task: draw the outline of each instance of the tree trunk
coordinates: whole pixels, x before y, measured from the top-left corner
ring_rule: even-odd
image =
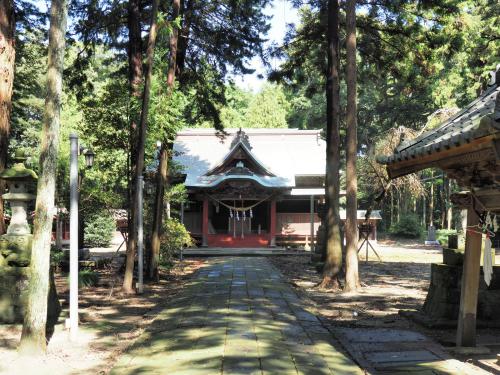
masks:
[[[157,173],[157,181],[155,202],[154,209],[153,225],[151,241],[151,252],[149,272],[150,279],[158,281],[159,277],[158,269],[160,250],[160,242],[163,218],[164,204],[164,196],[165,188],[168,183],[168,153],[167,140],[163,140],[160,151],[159,162]],[[177,67],[176,68],[177,48],[179,30],[174,28],[170,37],[170,57],[167,78],[167,84],[169,95],[173,92]],[[180,7],[180,0],[172,0],[173,14],[173,22],[179,17]]]
[[[443,182],[441,187],[439,196],[440,198],[441,219],[441,229],[445,229],[446,219],[446,204],[447,198],[446,200],[447,194],[447,180],[445,175],[443,171]]]
[[[180,7],[182,11],[183,20],[178,40],[178,44],[176,61],[176,65],[177,77],[180,78],[184,69],[186,53],[189,42],[191,25],[192,20],[192,16],[196,0],[181,0]]]
[[[128,59],[130,95],[131,101],[129,139],[129,166],[128,191],[129,211],[128,222],[127,263],[132,259],[132,272],[127,266],[123,284],[132,285],[133,271],[133,262],[135,255],[137,239],[137,234],[135,231],[135,216],[136,206],[132,199],[135,194],[135,177],[136,164],[137,126],[137,119],[135,107],[135,103],[141,95],[141,85],[143,73],[142,68],[142,45],[140,15],[140,0],[129,0],[128,7],[128,30],[129,34],[128,47]],[[131,288],[125,291],[128,293],[132,292]],[[126,272],[130,270],[130,275]]]
[[[154,0],[152,5],[151,24],[148,40],[147,55],[147,69],[145,77],[141,114],[137,146],[137,157],[135,171],[135,182],[142,175],[144,167],[145,146],[145,142],[147,131],[147,122],[149,107],[150,92],[153,64],[154,53],[157,31],[157,17],[159,0]],[[130,294],[133,290],[133,273],[135,258],[135,245],[137,237],[137,220],[133,220],[131,231],[128,232],[133,234],[133,239],[134,245],[127,249],[126,267],[123,284],[123,291]],[[139,191],[135,188],[131,206],[136,207],[139,201]]]
[[[12,97],[14,73],[15,55],[15,41],[14,37],[15,29],[15,22],[13,4],[12,0],[0,0],[0,65],[1,69],[0,76],[0,172],[4,170],[7,164],[8,148],[8,142],[10,131],[10,118],[12,106]],[[4,220],[4,205],[2,195],[5,189],[5,181],[0,179],[0,236],[6,232],[6,226]]]
[[[136,97],[140,97],[141,93],[141,86],[143,73],[142,68],[142,50],[141,27],[140,21],[141,15],[140,5],[141,1],[139,0],[129,0],[128,7],[128,18],[127,20],[128,24],[129,40],[128,42],[129,82],[131,94]]]
[[[346,56],[347,60],[346,65],[347,101],[346,122],[347,126],[346,155],[346,178],[347,182],[346,191],[347,204],[346,209],[346,266],[345,291],[354,291],[359,288],[358,255],[358,241],[359,239],[357,221],[357,178],[356,169],[357,147],[357,92],[356,87],[357,83],[356,60],[356,0],[347,0],[346,13]]]
[[[395,221],[394,197],[394,191],[392,188],[390,195],[391,193],[390,210],[390,226],[393,226]]]
[[[29,276],[28,295],[21,340],[20,350],[25,353],[43,353],[46,349],[47,302],[50,284],[49,279],[50,251],[54,206],[59,140],[60,116],[62,93],[62,82],[67,14],[67,0],[52,0],[50,14],[50,21],[48,55],[47,92],[46,96],[44,120],[41,138],[40,169],[37,191],[32,249]]]
[[[158,267],[159,263],[160,245],[160,241],[162,225],[162,220],[164,208],[163,202],[164,198],[164,193],[168,180],[168,154],[167,145],[163,141],[161,148],[159,158],[159,164],[157,174],[157,181],[155,201],[153,223],[153,227],[151,239],[151,260],[149,270],[149,276],[151,280],[159,281]]]
[[[327,105],[327,130],[326,134],[327,142],[327,148],[326,183],[325,192],[327,207],[327,213],[326,218],[327,226],[326,230],[327,234],[326,243],[326,258],[323,270],[323,279],[319,286],[324,287],[330,286],[339,287],[338,275],[341,270],[342,264],[342,248],[340,230],[339,203],[340,177],[339,179],[340,159],[340,137],[339,133],[340,99],[339,66],[339,7],[338,0],[328,0],[328,47],[327,51],[328,57],[328,66],[326,91]]]
[[[452,183],[451,179],[447,179],[447,192],[446,201],[447,221],[447,229],[450,230],[452,229],[452,220],[453,222],[452,215],[452,205],[450,199],[452,186],[451,183]]]
[[[433,218],[434,210],[434,178],[433,180],[434,174],[432,170],[431,171],[430,188],[429,207],[429,226],[433,226],[434,224],[433,225],[434,216]]]
[[[170,39],[170,56],[168,72],[167,77],[167,85],[171,93],[174,85],[177,67],[177,55],[178,47],[177,49],[179,32],[178,28],[174,27],[171,34]],[[180,0],[172,0],[173,15],[172,18],[174,23],[179,16],[180,10]]]

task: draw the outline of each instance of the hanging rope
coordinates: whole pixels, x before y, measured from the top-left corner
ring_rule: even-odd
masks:
[[[255,207],[261,203],[262,203],[272,197],[272,195],[269,196],[263,199],[252,205],[244,207],[236,207],[236,203],[234,201],[233,206],[227,204],[222,201],[215,198],[209,195],[208,196],[209,198],[218,203],[224,206],[230,210],[232,210],[238,212],[242,212],[247,211]],[[243,205],[243,201],[242,199],[242,203]]]

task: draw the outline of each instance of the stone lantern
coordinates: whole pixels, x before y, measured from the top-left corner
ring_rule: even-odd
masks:
[[[15,163],[11,168],[3,170],[0,174],[0,178],[7,182],[8,192],[2,195],[3,200],[10,203],[12,214],[10,224],[5,235],[0,236],[0,252],[3,259],[3,263],[13,266],[28,266],[31,252],[32,236],[31,231],[27,219],[27,204],[35,199],[35,195],[28,193],[29,187],[35,183],[37,179],[36,173],[32,170],[25,167],[24,163],[26,159],[24,152],[18,151],[14,159]]]
[[[28,294],[28,266],[30,261],[32,241],[33,237],[27,219],[27,207],[29,202],[35,200],[35,195],[29,193],[31,186],[38,180],[35,172],[24,165],[26,158],[24,152],[18,150],[14,159],[15,164],[10,168],[0,172],[0,179],[6,180],[8,192],[2,195],[3,199],[10,204],[12,214],[9,226],[5,235],[0,236],[0,323],[22,323]],[[47,317],[48,327],[53,327],[59,316],[61,308],[56,291],[53,272],[51,271],[50,276]]]

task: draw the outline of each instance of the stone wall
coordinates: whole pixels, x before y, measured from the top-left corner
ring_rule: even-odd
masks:
[[[423,307],[425,314],[433,319],[438,319],[455,320],[458,318],[460,302],[460,292],[462,273],[462,265],[431,264],[431,281],[427,297]],[[478,319],[485,320],[500,320],[500,266],[495,266],[492,280],[490,286],[486,286],[481,266],[481,273],[478,300]]]

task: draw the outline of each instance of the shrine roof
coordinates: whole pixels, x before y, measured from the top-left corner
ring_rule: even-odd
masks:
[[[426,132],[414,139],[402,143],[397,147],[392,155],[379,157],[377,161],[388,166],[391,177],[396,177],[428,167],[425,163],[421,163],[421,159],[430,155],[436,155],[443,151],[456,149],[464,145],[483,137],[500,135],[500,83],[500,74],[498,68],[496,72],[491,72],[492,78],[485,90],[478,98],[466,106],[459,112],[444,122],[437,128]],[[413,163],[420,163],[418,168],[410,168]],[[404,163],[405,169],[398,168],[398,163]]]
[[[253,161],[269,173],[260,175],[254,174],[251,179],[266,187],[295,187],[295,175],[324,175],[326,166],[326,145],[320,134],[321,130],[275,129],[243,129],[250,145],[243,144],[242,148],[251,154]],[[224,162],[235,146],[233,142],[238,133],[238,129],[225,129],[227,136],[221,137],[212,129],[187,129],[178,133],[174,145],[174,161],[182,166],[186,177],[185,183],[187,187],[210,187],[220,183],[222,179],[237,179],[237,176],[210,174]]]

